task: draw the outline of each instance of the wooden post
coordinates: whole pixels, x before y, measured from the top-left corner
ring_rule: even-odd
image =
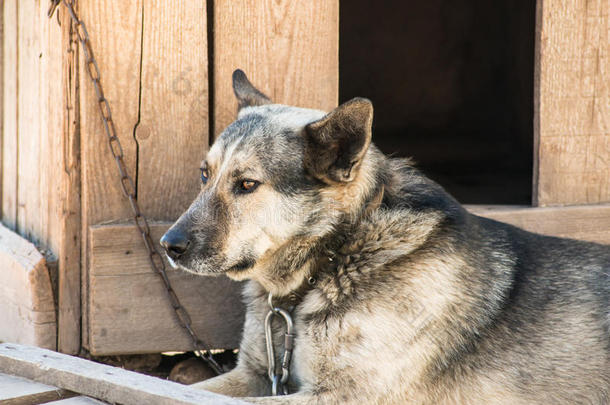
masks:
[[[606,0],[591,1],[581,0],[571,0],[560,2],[548,0],[538,0],[535,75],[535,110],[534,205],[543,206],[610,202],[610,52],[609,23],[610,3]]]
[[[338,103],[338,36],[339,0],[313,0],[300,2],[268,0],[252,2],[245,0],[215,0],[213,4],[214,38],[213,50],[214,84],[214,132],[216,136],[235,119],[237,106],[231,85],[231,74],[237,68],[242,68],[253,83],[275,102],[325,110],[333,109]]]
[[[17,0],[4,0],[3,5],[3,81],[2,138],[2,160],[1,181],[2,191],[2,220],[5,225],[14,230],[16,226],[17,210],[17,33],[18,29],[17,18]]]

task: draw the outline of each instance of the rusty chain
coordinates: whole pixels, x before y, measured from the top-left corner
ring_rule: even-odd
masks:
[[[187,311],[182,305],[171,284],[166,272],[164,261],[151,237],[148,221],[141,211],[137,200],[135,184],[133,179],[129,174],[124,158],[123,150],[115,128],[109,103],[104,94],[101,82],[99,67],[93,53],[90,39],[84,22],[79,19],[74,9],[72,0],[51,0],[47,16],[51,19],[59,4],[63,3],[68,11],[75,28],[76,34],[83,50],[86,69],[94,87],[100,112],[111,153],[117,165],[122,190],[130,205],[134,216],[134,221],[140,232],[145,246],[152,269],[159,275],[163,282],[171,305],[179,322],[188,333],[192,341],[195,354],[203,359],[218,374],[222,374],[222,368],[214,359],[209,348],[198,336],[193,328],[191,319]]]

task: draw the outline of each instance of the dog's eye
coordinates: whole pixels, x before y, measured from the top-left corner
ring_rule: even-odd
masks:
[[[209,176],[208,170],[206,169],[201,169],[201,179],[203,184],[206,184],[208,180]]]
[[[253,191],[257,188],[260,183],[258,181],[246,179],[247,180],[241,180],[239,183],[239,191],[243,193],[248,193]]]

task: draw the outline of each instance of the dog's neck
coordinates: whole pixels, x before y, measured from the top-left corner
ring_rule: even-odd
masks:
[[[373,193],[367,198],[357,213],[344,214],[338,224],[333,227],[331,232],[320,237],[300,237],[285,244],[274,256],[268,264],[270,270],[262,273],[270,275],[269,279],[257,280],[263,287],[275,297],[284,297],[294,302],[315,284],[318,274],[322,271],[327,271],[345,252],[341,251],[343,246],[348,242],[347,237],[354,234],[363,219],[381,206],[383,200],[385,185],[380,182],[374,189]]]

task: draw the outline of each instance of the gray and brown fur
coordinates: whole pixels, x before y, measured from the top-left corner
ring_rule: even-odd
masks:
[[[210,174],[198,197],[162,239],[174,266],[202,275],[225,274],[236,280],[248,280],[244,293],[247,310],[238,364],[233,371],[198,384],[200,388],[263,404],[607,404],[610,400],[610,246],[532,234],[511,226],[467,213],[446,191],[417,171],[408,160],[387,158],[370,142],[373,107],[367,99],[353,99],[329,113],[275,104],[252,86],[241,71],[235,71],[234,86],[240,107],[238,116],[213,145],[203,164]],[[288,396],[270,397],[263,324],[268,308],[267,295],[270,291],[279,303],[288,302],[296,290],[304,291],[292,313],[297,333]],[[252,192],[245,193],[238,187],[244,179],[261,182]],[[278,321],[274,335],[277,356],[282,352],[282,331]],[[311,275],[318,280],[312,288],[300,289]]]

